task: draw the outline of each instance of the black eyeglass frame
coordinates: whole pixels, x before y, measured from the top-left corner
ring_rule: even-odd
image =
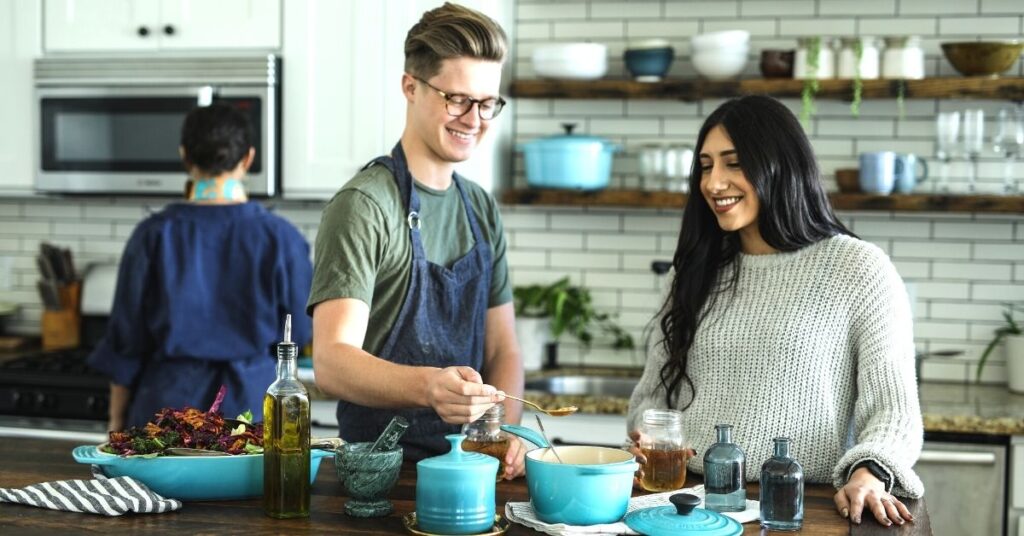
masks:
[[[475,103],[477,111],[477,114],[481,121],[489,121],[495,119],[500,113],[507,103],[501,96],[487,98],[482,100],[473,98],[463,94],[451,94],[440,89],[434,86],[425,80],[413,75],[409,75],[414,79],[424,84],[439,94],[445,101],[445,109],[449,116],[456,117],[463,117],[472,110]],[[462,98],[467,99],[468,107],[461,113],[452,113],[449,107],[453,98]],[[493,114],[488,118],[483,117],[483,104],[493,100],[495,104]],[[455,103],[456,107],[460,104]]]

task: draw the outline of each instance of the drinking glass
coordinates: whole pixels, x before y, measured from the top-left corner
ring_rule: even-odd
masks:
[[[1005,157],[1004,166],[1004,173],[1003,190],[1006,195],[1018,192],[1018,185],[1013,173],[1014,169],[1014,160],[1021,156],[1022,146],[1024,146],[1024,118],[1021,114],[1021,109],[1004,108],[998,112],[996,131],[992,139],[992,148],[997,155]]]
[[[980,109],[970,109],[963,112],[963,136],[962,140],[964,153],[970,161],[968,183],[968,191],[972,193],[976,192],[977,186],[977,162],[983,147],[984,125],[984,110]]]
[[[948,192],[949,164],[953,154],[959,133],[960,125],[960,112],[954,111],[952,112],[940,112],[936,119],[936,158],[941,163],[939,181],[932,183],[937,192]]]

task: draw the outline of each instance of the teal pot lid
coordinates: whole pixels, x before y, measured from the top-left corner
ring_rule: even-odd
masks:
[[[576,123],[565,123],[561,125],[565,131],[565,134],[554,135],[538,138],[520,145],[521,151],[527,147],[532,147],[547,151],[552,150],[559,151],[567,149],[571,150],[585,148],[594,147],[600,150],[607,148],[612,150],[616,150],[617,146],[609,140],[605,138],[595,136],[576,134],[571,133],[576,126]]]
[[[741,535],[743,531],[742,525],[736,521],[717,512],[694,507],[701,502],[699,498],[690,494],[680,493],[671,496],[672,506],[653,507],[635,511],[626,515],[624,520],[627,526],[639,533],[650,536],[734,536]]]
[[[496,472],[499,464],[498,459],[478,452],[467,452],[462,449],[461,445],[467,436],[461,434],[451,434],[444,437],[451,445],[451,450],[445,454],[421,460],[417,464],[418,468],[448,471],[452,470],[461,471],[483,471]]]

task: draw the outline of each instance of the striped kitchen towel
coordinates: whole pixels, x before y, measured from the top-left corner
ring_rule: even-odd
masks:
[[[0,488],[0,502],[7,502],[57,510],[113,516],[118,516],[129,512],[138,513],[159,513],[178,510],[182,507],[182,502],[176,499],[166,499],[148,489],[145,485],[130,477],[108,478],[94,471],[96,478],[91,480],[67,480],[41,483],[21,488]]]

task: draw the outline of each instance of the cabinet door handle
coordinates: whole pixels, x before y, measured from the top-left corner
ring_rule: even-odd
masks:
[[[918,462],[941,463],[991,465],[996,463],[996,454],[989,452],[956,452],[933,450],[923,450],[919,458]]]
[[[137,34],[141,37],[146,37],[149,35],[150,31],[147,26],[140,26],[137,30]]]
[[[175,27],[169,24],[164,26],[163,30],[165,34],[166,35],[171,36],[175,34]]]

